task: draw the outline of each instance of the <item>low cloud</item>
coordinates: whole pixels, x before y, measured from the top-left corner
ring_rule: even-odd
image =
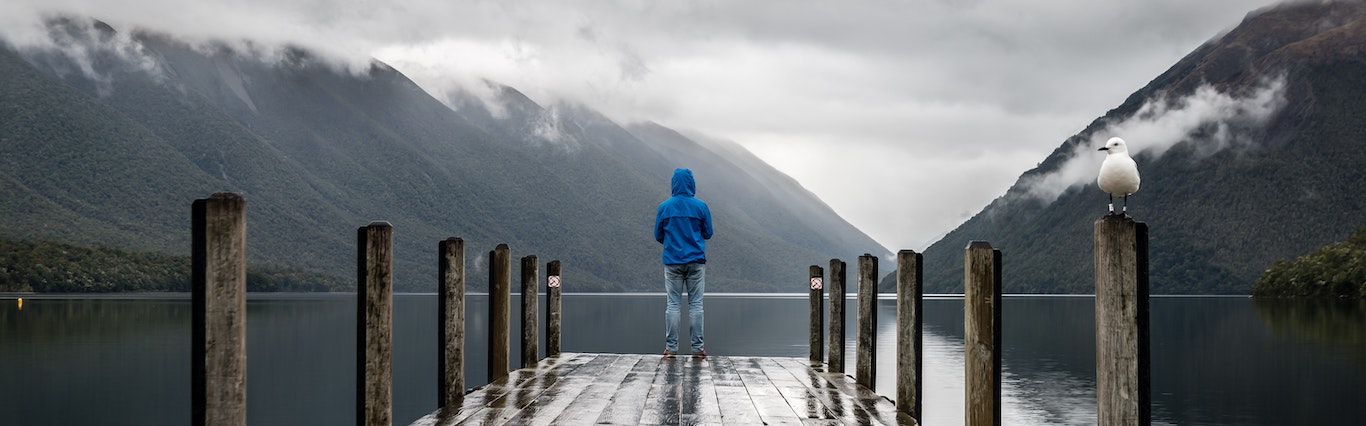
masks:
[[[946,232],[1006,190],[1069,135],[1210,38],[1236,25],[1250,11],[1281,0],[1153,0],[1145,2],[1099,2],[1083,0],[1007,1],[877,0],[853,2],[755,0],[742,2],[622,2],[613,0],[547,1],[350,0],[191,2],[172,0],[0,0],[0,38],[12,42],[46,36],[32,17],[43,12],[95,17],[120,29],[145,28],[201,47],[219,39],[239,56],[257,55],[266,62],[297,45],[339,69],[366,72],[377,57],[455,108],[451,93],[470,93],[496,116],[507,113],[487,81],[513,87],[541,105],[582,104],[620,122],[647,120],[675,128],[689,128],[737,141],[830,202],[844,216],[888,247],[916,247]],[[874,193],[852,198],[844,180],[934,183],[900,186],[896,198]],[[828,160],[815,167],[789,145],[817,145]],[[878,165],[868,164],[868,155],[877,155]],[[1088,166],[1079,182],[1091,180]]]
[[[1285,105],[1285,75],[1279,75],[1263,82],[1245,94],[1225,93],[1210,85],[1203,85],[1187,96],[1171,100],[1165,92],[1148,101],[1132,115],[1090,134],[1085,143],[1077,144],[1062,165],[1050,173],[1026,178],[1022,183],[1027,196],[1049,204],[1068,189],[1093,182],[1104,156],[1096,152],[1111,136],[1125,139],[1131,156],[1138,157],[1141,171],[1143,160],[1158,159],[1174,146],[1184,142],[1196,143],[1195,152],[1202,157],[1233,147],[1244,147],[1253,143],[1275,113]]]
[[[41,64],[52,70],[59,76],[78,74],[94,83],[97,91],[101,96],[109,95],[113,86],[113,71],[145,72],[157,79],[163,78],[157,59],[148,54],[143,44],[128,32],[118,32],[109,27],[88,18],[75,18],[58,15],[45,15],[43,20],[22,31],[13,31],[17,36],[0,39],[32,62]]]

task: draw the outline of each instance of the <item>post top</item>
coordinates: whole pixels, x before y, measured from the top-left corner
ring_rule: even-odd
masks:
[[[1143,223],[1135,221],[1133,217],[1127,215],[1122,213],[1108,213],[1096,221],[1098,223],[1102,222],[1119,224],[1120,223]]]
[[[241,201],[244,197],[242,195],[234,192],[216,192],[210,196],[210,199],[219,200]]]
[[[993,250],[993,248],[988,241],[980,240],[972,240],[966,248],[967,249],[978,249]]]
[[[910,249],[903,249],[898,251],[898,254],[917,254],[916,250]]]
[[[379,220],[374,220],[366,226],[369,227],[392,228],[392,225],[387,221]]]

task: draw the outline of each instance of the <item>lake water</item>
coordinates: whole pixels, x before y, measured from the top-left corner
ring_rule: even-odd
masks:
[[[1152,410],[1154,424],[1207,425],[1356,425],[1366,413],[1366,302],[1256,301],[1239,297],[1156,297],[1151,300]],[[72,297],[27,294],[21,309],[13,295],[0,295],[0,425],[163,425],[188,423],[190,412],[190,302],[187,295]],[[251,425],[354,425],[355,381],[355,295],[251,295],[248,304],[248,417]],[[1082,425],[1095,423],[1094,318],[1092,297],[1006,297],[1002,303],[1004,424]],[[707,349],[713,355],[806,357],[807,296],[710,294],[706,299]],[[565,295],[563,349],[569,352],[657,353],[662,350],[662,295]],[[436,409],[436,296],[398,294],[395,298],[394,424],[407,424]],[[924,301],[926,424],[962,424],[963,413],[963,319],[961,298],[943,297]],[[895,395],[895,299],[879,300],[877,392]],[[473,294],[468,298],[467,385],[485,383],[486,296]],[[847,371],[853,370],[853,299],[849,302]],[[514,337],[513,364],[520,354]]]

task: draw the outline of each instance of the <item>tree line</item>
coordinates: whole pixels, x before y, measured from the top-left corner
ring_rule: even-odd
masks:
[[[48,241],[34,241],[0,238],[0,292],[78,293],[129,292],[190,292],[190,257],[150,252],[133,252],[107,247],[85,247]],[[270,265],[247,265],[247,291],[270,292],[276,291],[295,292],[317,292],[354,290],[337,277],[299,269]]]
[[[1317,297],[1366,298],[1366,226],[1361,226],[1344,241],[1328,245],[1292,260],[1280,259],[1264,272],[1254,285],[1251,294],[1255,297]]]

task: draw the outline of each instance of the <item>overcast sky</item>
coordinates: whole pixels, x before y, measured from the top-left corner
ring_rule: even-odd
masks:
[[[515,87],[543,104],[564,100],[587,104],[622,122],[649,120],[738,142],[821,197],[841,215],[888,248],[921,250],[981,209],[1064,141],[1204,42],[1236,26],[1248,12],[1272,4],[1273,0],[1064,0],[686,1],[218,0],[6,0],[0,4],[0,31],[11,44],[38,43],[37,16],[55,10],[103,19],[118,28],[144,27],[195,39],[251,39],[264,44],[293,43],[320,50],[352,66],[363,66],[372,57],[389,63],[437,95],[487,79]]]

